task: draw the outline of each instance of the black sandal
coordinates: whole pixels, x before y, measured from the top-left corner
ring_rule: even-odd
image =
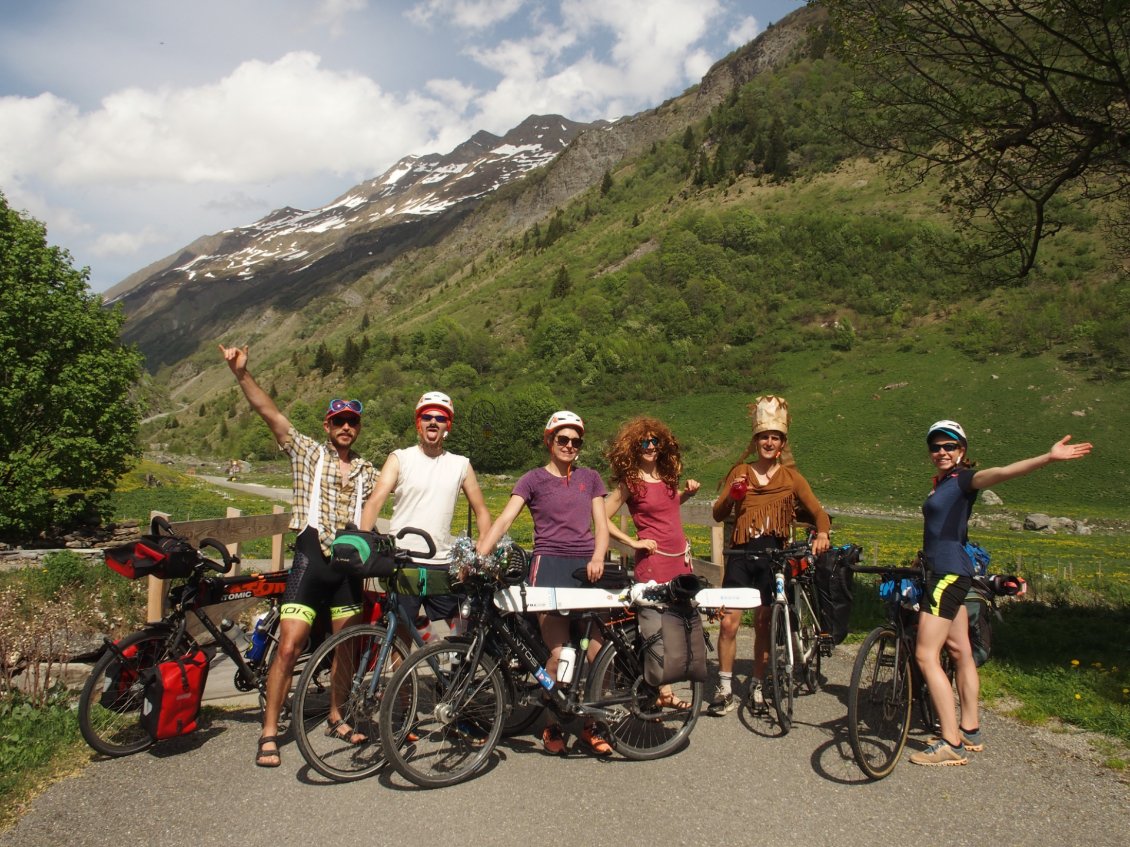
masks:
[[[369,740],[367,736],[351,727],[344,733],[337,731],[344,726],[349,726],[345,718],[334,721],[327,721],[327,728],[324,734],[328,737],[332,737],[344,743],[354,746],[361,746],[366,744]],[[353,740],[355,736],[360,736],[360,741]]]
[[[281,752],[278,747],[278,741],[277,736],[261,736],[258,740],[258,750],[255,759],[255,764],[259,767],[270,768],[279,767],[281,764]],[[275,750],[264,750],[265,744],[275,743]],[[275,761],[268,761],[273,758]]]

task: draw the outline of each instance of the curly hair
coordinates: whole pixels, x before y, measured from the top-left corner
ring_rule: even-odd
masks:
[[[633,495],[638,495],[642,490],[643,484],[638,464],[641,451],[641,442],[647,435],[655,436],[659,441],[656,471],[661,480],[673,490],[677,491],[682,468],[680,445],[668,426],[658,419],[641,416],[630,420],[623,424],[607,449],[605,454],[612,471],[612,480],[614,485],[624,484]]]

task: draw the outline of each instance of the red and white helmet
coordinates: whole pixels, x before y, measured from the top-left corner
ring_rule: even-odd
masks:
[[[561,428],[570,427],[577,429],[579,434],[583,436],[585,429],[584,423],[580,416],[568,410],[560,410],[551,415],[546,424],[543,437],[547,442],[552,434],[557,430]]]
[[[415,414],[417,418],[424,410],[432,409],[444,412],[449,416],[449,423],[453,422],[454,414],[454,406],[449,396],[441,392],[431,391],[423,394],[419,399],[415,408]]]

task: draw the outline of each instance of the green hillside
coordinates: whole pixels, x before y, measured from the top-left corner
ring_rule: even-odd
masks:
[[[1126,508],[1130,447],[1119,437],[1126,415],[1130,353],[1130,285],[1085,206],[1072,213],[1072,225],[1047,242],[1038,270],[1021,286],[986,267],[972,273],[929,185],[891,194],[881,168],[828,129],[851,95],[852,79],[834,59],[809,56],[738,91],[704,123],[654,146],[563,209],[523,230],[504,231],[471,256],[440,246],[415,253],[297,312],[248,315],[244,332],[218,340],[251,345],[252,371],[302,429],[313,429],[327,396],[357,396],[367,404],[362,448],[375,459],[411,439],[411,403],[425,389],[452,393],[459,411],[451,447],[470,452],[480,470],[521,470],[538,461],[538,425],[554,407],[573,407],[591,427],[584,460],[599,465],[599,447],[625,417],[643,412],[665,418],[685,441],[688,470],[712,488],[749,438],[746,405],[760,392],[782,393],[791,402],[797,460],[826,502],[916,509],[931,471],[922,446],[926,425],[943,416],[963,421],[981,464],[999,464],[1038,452],[1067,432],[1099,445],[1092,459],[1011,483],[1001,494],[1009,506],[1119,518]],[[275,451],[265,428],[248,411],[210,339],[201,339],[200,353],[155,375],[177,413],[145,425],[144,443],[196,455],[268,457]],[[516,192],[537,190],[537,173],[479,211],[487,219]]]

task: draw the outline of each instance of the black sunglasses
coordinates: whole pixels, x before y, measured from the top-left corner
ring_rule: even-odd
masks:
[[[329,418],[331,425],[339,428],[348,425],[356,429],[360,423],[360,418],[350,415],[340,415]]]
[[[944,442],[944,443],[929,444],[929,452],[933,454],[938,452],[944,450],[948,453],[956,452],[961,449],[961,444],[956,442]]]
[[[570,437],[563,435],[557,435],[554,440],[557,446],[562,447],[571,446],[576,450],[580,450],[583,445],[583,438],[577,437]]]
[[[419,417],[421,421],[429,422],[433,421],[439,423],[447,423],[449,419],[447,415],[442,414],[422,413]]]

